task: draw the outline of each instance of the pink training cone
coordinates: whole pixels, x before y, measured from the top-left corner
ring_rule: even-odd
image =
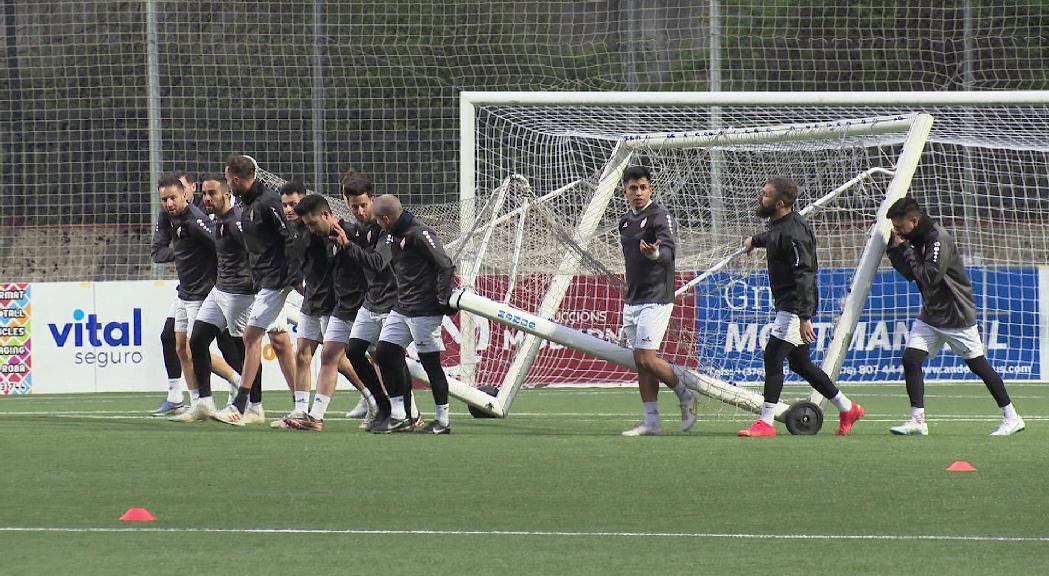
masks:
[[[972,472],[977,470],[973,465],[966,461],[956,461],[946,468],[947,471],[958,472]]]
[[[157,519],[147,508],[131,508],[124,513],[119,519],[121,521],[144,522],[142,521],[156,521]]]

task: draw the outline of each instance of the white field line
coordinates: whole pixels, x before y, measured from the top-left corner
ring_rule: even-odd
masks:
[[[298,528],[186,528],[132,527],[35,527],[0,526],[0,532],[25,533],[90,533],[99,534],[122,533],[286,534],[329,535],[449,536],[573,537],[590,538],[672,538],[695,539],[850,541],[872,541],[913,542],[917,541],[1034,543],[1049,544],[1049,536],[944,535],[902,534],[789,534],[677,532],[554,531],[504,530],[485,530],[473,529],[451,530],[413,529],[320,529]]]

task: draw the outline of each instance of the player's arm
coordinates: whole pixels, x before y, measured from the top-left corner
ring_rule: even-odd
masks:
[[[747,237],[742,240],[742,246],[745,247],[748,254],[755,248],[767,248],[771,239],[771,231],[767,231]]]
[[[906,242],[902,255],[905,264],[912,274],[915,281],[921,286],[932,286],[942,281],[949,264],[955,256],[953,243],[941,241],[937,234],[933,233],[925,240],[924,254],[921,258]]]
[[[342,249],[346,254],[350,258],[363,268],[378,271],[389,265],[389,254],[383,255],[379,250],[362,246],[351,239]]]
[[[888,247],[886,253],[893,268],[909,281],[914,281],[915,277],[909,264],[904,254],[908,251],[913,252],[908,242],[894,234],[891,234]]]
[[[654,241],[646,243],[646,239],[641,239],[641,251],[649,259],[657,262],[666,263],[674,262],[676,243],[673,220],[669,213],[665,213],[651,223]]]
[[[187,221],[183,228],[183,233],[187,234],[196,240],[207,246],[212,250],[215,250],[215,234],[213,222],[209,218],[191,217]]]
[[[432,232],[424,229],[413,238],[416,247],[420,252],[434,267],[437,272],[437,299],[440,304],[445,305],[449,302],[453,287],[454,265],[444,249],[440,239]]]
[[[797,314],[801,320],[808,320],[814,315],[816,304],[812,296],[816,290],[815,249],[815,244],[806,233],[801,234],[785,234],[781,236],[782,248],[784,252],[790,259],[792,273],[798,296]]]
[[[154,232],[151,248],[151,258],[154,263],[166,263],[173,262],[175,258],[175,251],[171,244],[172,240],[170,222],[166,212],[162,211],[158,217]]]

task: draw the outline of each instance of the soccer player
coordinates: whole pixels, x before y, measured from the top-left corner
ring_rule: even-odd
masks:
[[[923,299],[921,311],[911,327],[902,360],[907,390],[911,405],[911,418],[903,424],[889,429],[895,435],[928,435],[924,406],[924,386],[922,366],[926,358],[937,353],[946,342],[956,354],[963,357],[970,370],[981,378],[1004,415],[1001,423],[990,435],[1007,436],[1024,430],[1025,422],[1016,412],[1001,377],[988,362],[976,323],[976,308],[971,284],[953,238],[946,230],[921,210],[917,201],[910,197],[904,197],[894,203],[886,213],[894,226],[887,253],[892,265],[905,279],[916,283]]]
[[[658,407],[659,382],[665,382],[677,395],[681,409],[682,429],[688,432],[696,422],[696,395],[681,383],[669,363],[662,359],[658,354],[673,309],[675,274],[675,236],[672,218],[665,208],[653,200],[652,173],[646,166],[631,166],[624,171],[622,179],[628,210],[620,219],[618,226],[625,264],[627,289],[623,314],[624,322],[623,331],[637,366],[639,389],[643,407],[643,420],[622,434],[629,437],[659,435],[662,431]]]
[[[188,367],[192,363],[186,334],[175,332],[176,318],[185,315],[184,307],[176,292],[160,336],[164,363],[168,378],[168,394],[164,402],[150,413],[156,416],[164,416],[178,413],[184,409],[183,396],[180,381],[183,371],[183,361]],[[166,210],[161,208],[154,234],[151,251],[155,262],[165,263],[174,261],[174,251],[171,247],[171,230]],[[202,207],[201,201],[195,194],[197,186],[195,179],[188,171],[177,171],[171,174],[182,182],[184,195],[188,204]],[[224,378],[233,386],[239,385],[239,375],[224,361],[220,358],[213,357],[212,367],[215,374]],[[232,350],[233,341],[225,332],[219,340],[220,351]]]
[[[312,407],[308,413],[300,417],[296,412],[283,420],[284,427],[302,430],[323,431],[324,416],[336,389],[338,364],[345,359],[352,327],[358,312],[364,301],[367,283],[360,265],[348,257],[343,249],[348,243],[348,234],[352,233],[352,224],[339,220],[333,215],[329,204],[323,195],[313,194],[305,197],[297,205],[295,209],[300,219],[313,235],[324,241],[323,250],[332,256],[332,274],[334,293],[336,302],[324,332],[321,353],[321,365]]]
[[[233,206],[231,194],[225,179],[218,175],[206,175],[202,184],[205,209],[214,216],[215,246],[217,261],[217,278],[215,286],[208,295],[200,309],[190,337],[190,345],[199,398],[190,410],[172,418],[172,420],[186,422],[208,419],[216,413],[210,382],[211,364],[210,344],[226,330],[236,338],[233,349],[226,359],[239,371],[243,371],[244,347],[241,339],[256,295],[241,234],[238,224],[241,214],[240,206]],[[252,402],[244,419],[245,424],[263,422],[265,417],[261,404],[261,372],[257,372],[249,397]],[[235,388],[229,396],[232,402],[237,392]]]
[[[368,285],[365,300],[357,315],[351,331],[347,354],[356,371],[374,399],[377,406],[377,412],[371,421],[366,420],[363,427],[369,431],[377,424],[387,427],[392,407],[388,396],[382,385],[373,365],[367,360],[366,353],[369,347],[377,343],[383,326],[397,299],[397,285],[390,262],[392,254],[391,245],[385,241],[387,234],[374,218],[373,209],[373,184],[364,174],[346,174],[341,185],[341,190],[348,207],[356,219],[352,234],[343,248],[349,257],[363,269]],[[406,382],[409,389],[409,413],[413,426],[424,426],[418,419],[410,389],[410,379]]]
[[[251,158],[232,154],[227,161],[224,176],[231,191],[243,204],[239,222],[248,254],[249,264],[256,293],[243,336],[245,355],[241,386],[233,403],[213,416],[215,420],[242,427],[251,388],[261,367],[262,338],[274,325],[284,306],[288,294],[301,280],[301,271],[289,270],[287,255],[291,238],[278,195],[256,178],[256,166]]]
[[[435,404],[435,419],[417,431],[437,435],[450,434],[448,384],[440,359],[443,346],[441,327],[444,315],[456,312],[449,305],[453,284],[454,266],[435,232],[404,209],[396,196],[385,194],[374,199],[372,209],[375,220],[387,234],[385,241],[390,248],[392,268],[397,286],[397,300],[382,327],[374,358],[380,369],[391,403],[391,416],[387,423],[377,423],[371,431],[380,432],[410,430],[415,427],[405,411],[405,399],[410,393],[410,381],[405,364],[406,347],[414,340],[420,361],[428,377]]]
[[[184,376],[191,395],[191,403],[195,403],[197,398],[197,387],[186,337],[192,330],[198,310],[216,282],[216,269],[215,242],[210,221],[203,211],[188,202],[183,181],[172,175],[161,177],[158,187],[161,204],[164,210],[163,218],[158,221],[152,249],[153,262],[174,261],[179,280],[178,293],[178,303],[174,325],[175,338]]]
[[[299,266],[303,271],[302,302],[300,307],[296,348],[296,380],[293,392],[293,410],[287,417],[271,422],[271,428],[289,428],[287,420],[304,420],[309,410],[309,393],[311,389],[312,362],[317,347],[321,344],[336,302],[332,275],[334,256],[330,241],[311,233],[294,209],[306,195],[306,188],[299,182],[287,182],[280,190],[281,201],[291,232],[295,239],[295,250],[290,265]],[[357,387],[363,388],[347,359],[343,356],[339,360],[338,371]],[[365,413],[368,413],[369,404],[365,399]]]
[[[799,191],[795,183],[783,177],[773,177],[766,182],[758,195],[756,215],[769,219],[769,228],[765,232],[744,238],[742,243],[748,254],[755,248],[766,248],[769,280],[777,313],[763,359],[765,372],[764,400],[758,420],[749,428],[738,432],[738,437],[776,436],[773,418],[783,387],[783,360],[787,360],[792,371],[800,375],[839,410],[839,425],[837,435],[846,435],[865,412],[861,405],[852,402],[835,386],[826,373],[812,362],[808,345],[816,339],[811,320],[818,307],[816,240],[808,222],[793,210]]]

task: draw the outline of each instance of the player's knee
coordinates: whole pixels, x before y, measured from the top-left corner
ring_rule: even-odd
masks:
[[[160,339],[163,346],[167,348],[175,348],[176,342],[174,327],[174,318],[168,318],[160,334]]]
[[[651,372],[656,368],[657,360],[655,352],[651,350],[647,350],[635,349],[633,352],[635,363],[639,371],[646,371]]]
[[[399,362],[403,359],[405,353],[404,348],[392,343],[384,341],[380,341],[376,347],[374,358],[376,362],[381,365],[390,365]]]
[[[908,371],[913,370],[920,370],[923,363],[928,354],[924,351],[913,348],[907,348],[904,353],[902,360],[903,368]]]

